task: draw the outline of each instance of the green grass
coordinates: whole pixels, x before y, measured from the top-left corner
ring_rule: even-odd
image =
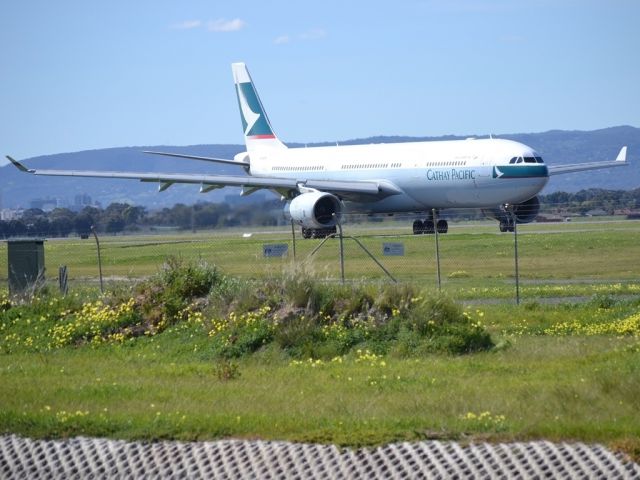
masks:
[[[416,350],[408,356],[392,348],[384,357],[368,350],[370,344],[356,345],[344,354],[319,358],[295,356],[272,341],[251,354],[225,361],[216,352],[211,330],[223,310],[202,310],[202,317],[191,315],[152,333],[120,339],[103,335],[101,342],[78,340],[52,345],[44,328],[61,323],[46,312],[73,311],[92,298],[75,298],[45,297],[21,308],[0,300],[0,386],[0,432],[47,438],[83,435],[145,440],[166,439],[200,440],[232,437],[334,443],[351,446],[371,445],[400,440],[443,439],[502,441],[538,439],[601,442],[638,456],[640,446],[640,301],[599,296],[586,303],[566,303],[552,306],[531,302],[522,306],[486,305],[465,308],[473,323],[482,322],[490,332],[497,346],[487,351],[464,355],[437,354]],[[270,288],[259,287],[253,294],[268,305]],[[318,292],[330,291],[338,298],[341,287],[318,286]],[[376,287],[366,287],[351,296],[374,292]],[[229,311],[241,314],[240,304],[234,301]],[[94,310],[95,319],[103,318],[99,308]],[[292,299],[295,292],[282,293]]]
[[[318,241],[297,241],[298,267],[293,268],[291,259],[263,259],[262,244],[288,241],[286,228],[279,233],[257,232],[250,238],[241,238],[241,230],[155,237],[106,237],[102,239],[105,274],[131,280],[112,283],[106,301],[120,303],[133,295],[148,306],[138,317],[121,312],[117,329],[109,330],[109,313],[94,313],[103,326],[97,342],[86,341],[89,322],[76,329],[70,338],[51,348],[54,340],[67,337],[46,335],[61,320],[47,313],[78,309],[80,304],[99,299],[95,286],[95,244],[73,239],[45,243],[49,277],[59,264],[69,264],[72,277],[72,295],[64,300],[45,294],[44,301],[10,309],[0,291],[0,431],[39,437],[90,435],[135,439],[182,439],[251,438],[330,442],[352,446],[428,438],[495,441],[538,439],[601,442],[640,457],[640,286],[636,258],[640,258],[640,222],[577,223],[527,226],[520,228],[522,306],[518,307],[503,301],[513,298],[512,236],[494,233],[495,225],[456,226],[441,238],[443,289],[457,300],[472,304],[465,310],[474,321],[481,321],[496,345],[492,350],[466,355],[439,354],[427,349],[387,348],[383,357],[373,355],[375,344],[352,345],[338,355],[335,348],[287,351],[274,339],[254,353],[225,360],[209,332],[212,325],[232,312],[254,312],[283,299],[311,312],[361,284],[356,279],[367,278],[367,283],[340,308],[355,309],[367,296],[386,305],[384,289],[390,287],[368,257],[347,241],[347,288],[338,285],[337,241],[330,241],[303,270],[309,278],[320,279],[313,307],[295,271]],[[388,222],[372,230],[356,224],[351,229],[395,276],[428,295],[435,290],[434,237],[399,236],[396,223]],[[221,284],[225,288],[206,302],[158,294],[154,286],[141,291],[129,286],[142,277],[157,274],[168,255],[178,252],[185,259],[203,259],[241,280]],[[398,258],[379,256],[382,242],[404,241],[406,256]],[[116,336],[140,321],[149,334]],[[0,276],[6,271],[6,244],[0,244]],[[203,320],[179,311],[192,304]],[[291,278],[287,287],[275,288],[274,280]],[[289,312],[297,319],[302,311]],[[544,302],[554,296],[555,305]]]
[[[332,442],[348,446],[427,438],[539,439],[616,443],[640,434],[640,379],[638,348],[624,350],[632,342],[606,338],[558,338],[522,337],[505,351],[460,357],[434,356],[410,360],[386,359],[384,366],[356,362],[350,357],[338,363],[292,365],[272,352],[239,361],[240,379],[222,382],[215,375],[215,362],[188,354],[184,345],[167,353],[165,339],[151,339],[133,347],[107,347],[42,355],[20,354],[0,357],[0,378],[6,393],[0,401],[0,427],[3,431],[38,437],[84,435],[150,439],[169,438],[192,440],[230,437]],[[489,422],[482,423],[466,420],[468,413],[490,412]]]
[[[555,224],[528,224],[519,227],[520,276],[523,298],[589,296],[597,293],[636,294],[640,292],[638,264],[632,260],[640,257],[640,222],[617,220],[600,223],[592,220]],[[335,281],[340,278],[338,240],[329,240],[312,258],[308,255],[321,241],[296,239],[297,259],[293,260],[291,236],[289,228],[271,229],[257,228],[251,238],[242,238],[242,230],[233,229],[227,230],[154,236],[102,237],[101,242],[104,274],[108,281],[132,280],[154,274],[167,256],[178,254],[187,259],[203,259],[218,266],[224,273],[245,278],[265,278],[290,270],[294,264],[304,263],[315,275]],[[452,224],[449,234],[440,236],[442,289],[459,298],[514,298],[513,235],[499,234],[493,222],[476,222],[468,224]],[[408,227],[401,222],[389,221],[380,224],[357,224],[345,226],[345,234],[357,236],[395,278],[401,281],[418,282],[427,287],[437,289],[434,236],[408,236]],[[55,281],[59,265],[68,265],[71,284],[96,283],[98,274],[96,249],[93,240],[70,239],[46,241],[45,252],[48,279]],[[351,281],[362,279],[388,281],[387,275],[351,240],[345,239],[345,276]],[[266,243],[289,243],[290,258],[263,258],[262,247]],[[405,246],[405,257],[382,256],[383,242],[402,242]],[[0,280],[6,279],[7,271],[6,243],[0,243]]]
[[[611,283],[635,281],[638,273],[635,264],[629,261],[640,253],[640,244],[637,240],[640,229],[640,222],[620,221],[600,224],[586,221],[560,224],[533,224],[520,226],[520,274],[523,282],[577,284],[585,281]],[[106,277],[115,279],[138,278],[155,273],[162,262],[168,255],[180,254],[186,258],[202,258],[217,265],[228,274],[260,278],[288,268],[293,262],[292,258],[284,259],[262,258],[263,243],[289,243],[292,252],[290,231],[285,228],[273,233],[257,230],[251,238],[242,238],[240,230],[229,230],[154,236],[102,237],[103,270]],[[514,268],[512,234],[497,234],[494,224],[452,224],[451,233],[441,236],[441,266],[444,288],[454,292],[461,288],[493,286],[506,292],[512,290]],[[408,229],[388,221],[384,227],[367,225],[345,226],[345,233],[356,235],[396,278],[405,281],[418,280],[435,286],[435,248],[433,236],[401,235]],[[96,250],[93,240],[70,239],[46,241],[46,262],[48,278],[55,279],[59,265],[68,265],[71,281],[96,280],[98,272]],[[330,241],[312,258],[307,257],[320,241],[298,239],[296,263],[305,262],[317,273],[333,279],[339,278],[338,241]],[[351,279],[386,279],[384,273],[350,240],[346,240],[346,276]],[[405,244],[405,257],[385,257],[381,255],[382,243],[399,240]],[[6,243],[0,241],[0,280],[6,279],[7,267]]]

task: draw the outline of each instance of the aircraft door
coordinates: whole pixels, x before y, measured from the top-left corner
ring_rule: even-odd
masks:
[[[484,156],[482,157],[477,157],[476,161],[478,166],[474,178],[474,183],[476,188],[480,188],[484,186],[490,182],[492,173],[491,160]]]

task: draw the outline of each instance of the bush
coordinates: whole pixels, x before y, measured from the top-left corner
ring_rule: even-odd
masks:
[[[190,299],[207,295],[218,282],[221,276],[217,271],[216,266],[211,266],[202,261],[197,263],[193,262],[186,262],[179,257],[169,257],[163,266],[158,279],[163,283],[168,291],[175,295],[184,299]]]
[[[409,313],[406,320],[400,324],[401,333],[397,336],[400,344],[396,352],[403,355],[435,353],[466,354],[490,349],[495,345],[489,334],[480,322],[474,322],[469,316],[462,312],[461,307],[447,297],[441,296],[422,300]]]
[[[237,321],[252,312],[238,315],[232,311],[225,327],[217,336],[214,353],[227,358],[241,356],[255,351],[271,341],[293,358],[330,358],[347,354],[354,347],[363,345],[380,355],[391,351],[400,356],[424,355],[430,353],[462,354],[491,349],[495,344],[480,322],[473,322],[454,301],[442,296],[426,297],[416,296],[416,288],[408,286],[383,286],[377,291],[370,285],[326,285],[309,278],[297,278],[293,276],[280,282],[272,281],[265,285],[266,292],[254,288],[250,294],[254,300],[244,298],[243,303],[253,304],[266,297],[272,305],[272,311],[261,316],[261,323],[249,325],[247,321]]]
[[[153,324],[157,325],[162,324],[166,326],[180,319],[181,314],[188,306],[193,299],[208,295],[214,287],[222,281],[222,277],[214,266],[210,266],[205,262],[187,262],[178,257],[170,257],[166,261],[160,272],[149,280],[139,284],[136,290],[138,294],[138,303],[147,319]]]
[[[265,307],[260,310],[239,315],[232,312],[226,319],[213,322],[213,329],[208,333],[212,340],[212,351],[215,356],[230,359],[249,355],[270,343],[273,339],[274,331],[274,324],[268,317],[270,307]]]

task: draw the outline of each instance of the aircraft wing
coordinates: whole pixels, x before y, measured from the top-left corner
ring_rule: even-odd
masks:
[[[31,169],[7,155],[10,162],[20,170],[34,175],[53,176],[88,177],[97,178],[130,179],[159,184],[159,191],[163,191],[175,184],[195,184],[200,185],[200,192],[206,192],[218,188],[229,186],[241,187],[248,193],[260,189],[272,189],[280,192],[287,191],[300,191],[306,188],[324,191],[348,200],[353,199],[374,201],[379,200],[388,196],[403,193],[400,189],[388,181],[355,181],[321,180],[269,177],[198,174],[134,172],[114,171],[63,170]]]
[[[626,161],[627,146],[623,146],[620,151],[615,161],[592,162],[586,163],[551,166],[548,166],[549,176],[554,175],[575,172],[614,167],[625,166],[629,164]]]

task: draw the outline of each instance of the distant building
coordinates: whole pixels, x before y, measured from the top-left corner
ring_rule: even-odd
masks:
[[[3,209],[1,210],[0,211],[0,220],[4,221],[8,221],[18,219],[22,217],[23,213],[23,209]]]
[[[75,195],[74,200],[74,207],[75,207],[80,210],[81,209],[86,206],[91,206],[92,204],[92,199],[89,195],[85,193],[86,194],[81,194]]]
[[[60,199],[48,197],[43,199],[41,198],[35,199],[30,201],[30,208],[35,209],[40,209],[46,212],[49,212],[61,206]]]

